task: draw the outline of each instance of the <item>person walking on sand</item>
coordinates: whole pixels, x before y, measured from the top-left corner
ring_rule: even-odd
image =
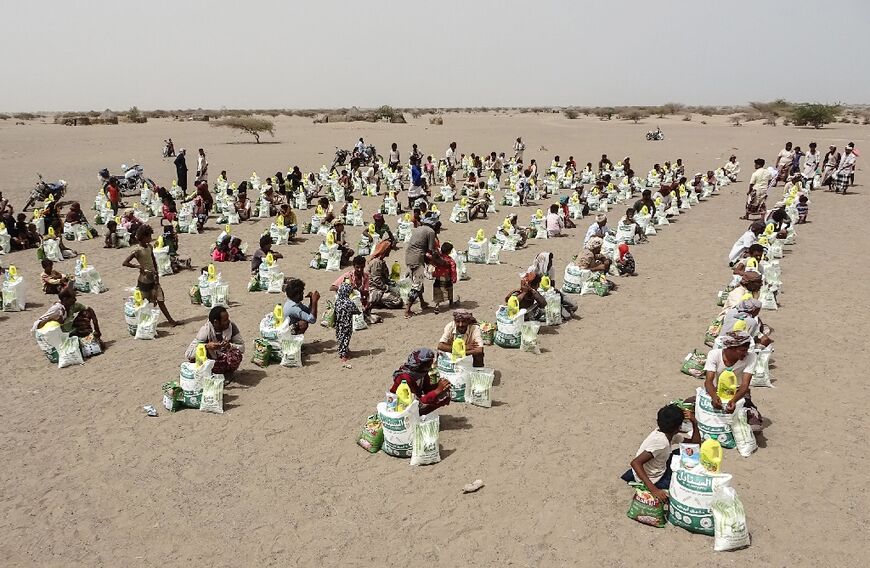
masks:
[[[197,170],[196,175],[195,184],[197,184],[201,181],[207,181],[208,162],[204,151],[201,147],[198,151],[197,166]]]
[[[186,193],[187,187],[187,182],[188,168],[186,162],[186,151],[183,147],[178,153],[174,161],[176,169],[176,177],[178,186]]]
[[[137,231],[135,235],[139,245],[138,249],[128,256],[122,265],[129,268],[135,268],[139,270],[137,286],[145,300],[158,306],[170,325],[175,326],[180,325],[169,313],[165,303],[164,293],[160,285],[156,260],[154,256],[152,244],[153,230],[149,225],[142,225]],[[137,264],[132,264],[133,260],[137,260]]]
[[[514,162],[522,162],[523,157],[523,153],[525,149],[525,145],[522,141],[522,137],[517,137],[516,141],[513,148],[515,153],[514,154]]]
[[[854,143],[850,142],[845,148],[845,152],[842,156],[836,170],[833,175],[833,180],[832,187],[835,193],[841,192],[845,195],[851,179],[854,173],[856,158],[854,151]]]

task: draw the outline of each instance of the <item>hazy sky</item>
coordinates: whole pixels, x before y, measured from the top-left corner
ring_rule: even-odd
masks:
[[[730,0],[519,1],[459,0],[425,1],[367,0],[354,2],[331,0],[179,0],[172,2],[162,0],[4,1],[0,26],[0,111],[154,108],[273,108],[405,106],[630,105],[676,101],[692,104],[734,104],[782,97],[794,101],[870,103],[870,33],[870,0],[808,1]]]

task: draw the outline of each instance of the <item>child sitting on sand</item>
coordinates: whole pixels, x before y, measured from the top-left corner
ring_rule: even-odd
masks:
[[[701,440],[694,413],[688,410],[682,410],[676,405],[670,404],[657,411],[657,429],[651,432],[641,444],[634,459],[630,463],[630,468],[620,478],[628,483],[635,482],[643,482],[649,491],[661,502],[667,502],[668,496],[665,490],[669,487],[672,473],[670,462],[673,453],[686,437],[679,431],[684,419],[691,421],[693,431],[689,443],[699,444]]]
[[[216,262],[225,262],[230,260],[230,246],[231,238],[228,234],[218,243],[214,247],[212,254],[212,259]]]
[[[230,241],[229,250],[230,262],[242,261],[246,260],[246,255],[241,251],[242,243],[241,239],[239,237],[235,237]]]
[[[111,220],[106,224],[107,232],[105,239],[104,248],[120,248],[120,243],[119,238],[117,234],[117,221]]]
[[[637,276],[635,261],[632,254],[630,253],[628,244],[623,243],[618,246],[619,259],[616,262],[616,266],[621,276]]]
[[[44,259],[40,262],[43,269],[41,276],[43,287],[44,294],[56,295],[69,284],[70,278],[53,269],[53,262],[48,259]]]

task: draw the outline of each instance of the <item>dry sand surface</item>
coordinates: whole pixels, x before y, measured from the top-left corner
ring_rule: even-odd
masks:
[[[867,531],[867,391],[857,374],[870,366],[868,354],[866,190],[861,184],[847,197],[814,192],[810,219],[783,260],[782,310],[763,314],[776,331],[775,389],[755,389],[754,399],[770,423],[758,452],[747,459],[729,450],[724,463],[745,505],[753,540],[751,549],[729,554],[712,552],[712,539],[675,528],[649,529],[625,517],[632,491],[618,478],[655,422],[656,410],[671,399],[690,395],[700,383],[679,373],[680,360],[690,349],[702,347],[704,329],[717,310],[714,295],[729,279],[726,254],[747,223],[738,220],[753,157],[773,158],[785,141],[866,145],[869,128],[840,124],[821,130],[726,124],[724,118],[647,120],[645,124],[566,119],[560,115],[446,115],[444,127],[419,118],[408,125],[360,124],[312,125],[308,119],[280,118],[274,144],[242,144],[243,136],[204,124],[154,120],[142,125],[76,127],[0,122],[0,187],[19,207],[37,172],[70,181],[70,196],[90,208],[97,188],[96,171],[136,160],[161,184],[170,184],[175,168],[160,158],[161,140],[170,136],[189,152],[192,171],[198,146],[208,150],[212,182],[224,168],[236,182],[257,171],[261,178],[298,163],[307,172],[331,160],[334,145],[349,147],[362,135],[384,154],[395,140],[405,157],[412,142],[438,156],[455,139],[461,152],[508,151],[516,135],[525,137],[527,156],[547,166],[555,153],[594,163],[603,151],[615,160],[630,155],[637,171],[645,172],[656,162],[683,157],[689,172],[718,166],[734,151],[743,165],[743,179],[634,250],[640,277],[620,280],[621,290],[606,298],[582,296],[578,319],[541,335],[542,355],[488,347],[486,364],[500,371],[491,409],[453,404],[442,410],[442,463],[418,469],[382,453],[372,456],[355,445],[355,437],[389,384],[390,374],[415,346],[433,346],[450,315],[427,313],[407,321],[397,312],[382,312],[385,322],[353,336],[353,370],[340,368],[333,332],[318,326],[307,334],[304,369],[256,368],[247,360],[226,392],[224,416],[187,410],[171,415],[160,406],[161,384],[178,376],[178,364],[208,310],[190,304],[186,294],[197,273],[189,272],[162,279],[170,310],[185,325],[160,328],[157,341],[141,342],[126,335],[122,306],[125,287],[134,286],[137,272],[119,267],[128,250],[103,251],[100,240],[74,244],[101,272],[110,292],[83,298],[97,311],[110,349],[81,367],[58,370],[45,361],[27,330],[53,299],[39,293],[39,269],[33,251],[0,257],[5,267],[13,262],[28,280],[28,312],[0,314],[4,396],[0,400],[0,484],[0,564],[7,566],[137,565],[286,566],[357,566],[386,563],[444,566],[668,566],[672,565],[859,566]],[[458,284],[458,294],[479,319],[493,320],[495,309],[539,250],[553,250],[559,274],[580,247],[588,218],[565,239],[532,242],[526,250],[502,253],[502,266],[469,266],[470,281]],[[248,264],[219,266],[231,286],[231,315],[250,345],[261,319],[280,298],[246,291]],[[306,236],[282,248],[284,274],[300,277],[326,297],[335,274],[307,268],[319,241]],[[203,266],[218,229],[212,224],[202,236],[181,236],[181,251]],[[464,244],[481,226],[491,235],[504,213],[466,226],[447,223],[441,238]],[[252,246],[267,224],[262,220],[236,229]],[[669,138],[663,142],[645,142],[644,133],[659,124]],[[461,487],[479,477],[487,484],[479,493],[462,496]],[[145,417],[143,404],[159,405],[160,417]],[[370,216],[376,201],[366,198],[362,208]],[[351,228],[349,242],[355,243],[360,229]],[[72,273],[72,260],[58,268]]]

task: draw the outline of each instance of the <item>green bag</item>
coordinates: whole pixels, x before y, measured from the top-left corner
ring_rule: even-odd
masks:
[[[718,316],[712,320],[705,335],[705,345],[712,347],[716,339],[721,331],[724,320],[723,316]]]
[[[266,340],[260,339],[254,339],[254,351],[252,361],[254,364],[260,367],[266,367],[271,363],[272,357],[271,352],[272,350],[270,345]]]
[[[321,321],[321,325],[328,328],[334,328],[335,323],[335,319],[334,306],[332,301],[327,300],[326,304],[327,308],[324,312]]]
[[[192,304],[197,305],[202,304],[202,299],[200,290],[198,285],[193,285],[189,291],[189,297]]]
[[[163,397],[163,406],[170,412],[175,412],[183,407],[183,391],[178,382],[172,381],[164,383],[162,387]]]
[[[250,280],[248,284],[247,290],[250,292],[255,292],[260,291],[259,278],[255,274]]]
[[[665,503],[656,499],[643,483],[632,482],[628,484],[635,490],[635,494],[631,502],[627,515],[631,519],[635,520],[643,524],[659,528],[663,528],[666,526],[667,514],[665,510]]]
[[[698,350],[694,350],[687,355],[681,367],[681,373],[697,378],[704,378],[704,369],[706,362],[706,355]]]
[[[609,289],[606,281],[602,281],[603,279],[591,281],[591,285],[596,295],[603,297],[609,294]]]
[[[371,453],[377,453],[382,448],[384,437],[382,424],[378,415],[376,414],[368,417],[365,425],[361,431],[357,440],[357,444]]]

